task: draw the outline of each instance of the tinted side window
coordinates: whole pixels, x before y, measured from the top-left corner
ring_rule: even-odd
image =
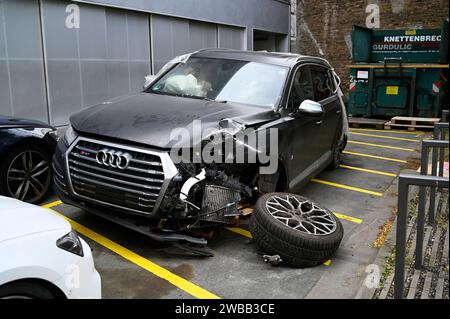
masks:
[[[311,71],[312,81],[314,89],[314,101],[319,102],[333,95],[333,86],[332,81],[329,70],[326,68],[318,66],[312,66]]]
[[[313,89],[311,82],[309,68],[310,67],[305,67],[307,66],[299,68],[294,76],[288,103],[288,107],[289,111],[293,111],[297,109],[304,100],[308,99],[313,100],[314,96]]]

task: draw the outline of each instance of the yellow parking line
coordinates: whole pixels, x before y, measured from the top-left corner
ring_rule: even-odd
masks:
[[[361,171],[374,174],[387,176],[392,177],[397,177],[397,174],[391,173],[375,170],[368,169],[351,166],[341,164],[340,167],[343,168],[352,170]]]
[[[50,208],[59,205],[61,201],[57,201],[43,206],[42,207],[47,208],[57,214],[69,221],[74,229],[81,234],[87,237],[131,262],[157,276],[167,281],[178,288],[195,297],[201,299],[219,299],[221,298],[212,293],[179,276],[160,266],[120,245],[97,233],[74,221],[62,214]]]
[[[380,148],[398,150],[410,152],[414,152],[416,150],[409,148],[405,148],[392,146],[377,144],[364,142],[356,141],[348,141],[349,144],[355,144],[368,146]]]
[[[421,141],[417,139],[412,139],[396,137],[381,135],[370,134],[353,132],[349,132],[349,134],[353,135],[366,136],[371,137],[375,137],[385,139],[399,140],[402,141],[415,142],[419,143]]]
[[[369,154],[354,152],[347,151],[343,151],[344,154],[348,154],[350,155],[366,157],[371,158],[384,160],[397,162],[402,163],[407,163],[407,161],[405,160],[398,159],[394,158],[379,156]]]
[[[341,219],[345,220],[350,221],[357,224],[360,224],[364,221],[361,219],[350,216],[345,215],[334,212],[333,213],[334,215],[340,219]]]
[[[360,188],[350,186],[336,183],[322,180],[313,178],[315,179],[311,179],[312,182],[318,183],[334,187],[344,189],[350,190],[356,192],[368,194],[381,197],[384,195],[381,193],[372,191]]]
[[[230,231],[238,234],[248,238],[252,238],[252,236],[250,232],[244,229],[237,227],[226,227],[226,229]]]
[[[44,208],[51,208],[59,205],[63,203],[62,202],[61,200],[58,200],[41,206]]]
[[[137,254],[114,242],[78,223],[51,208],[62,204],[62,201],[58,200],[41,206],[48,209],[64,218],[70,222],[73,228],[81,234],[91,239],[137,265],[159,277],[170,282],[170,283],[195,297],[202,299],[219,299],[221,298],[192,283],[183,278],[176,275],[160,266]],[[250,232],[244,229],[236,227],[227,227],[226,229],[248,238],[253,238]],[[360,219],[348,216],[342,214],[334,213],[338,218],[350,221],[359,224],[364,222]],[[332,261],[330,260],[323,263],[326,266],[330,266]]]
[[[418,132],[419,134],[419,131],[412,132],[396,130],[382,130],[370,129],[354,128],[350,128],[349,130],[350,132],[355,131],[363,131],[372,132],[387,133],[402,134],[413,135],[417,135]],[[420,132],[420,134],[425,134],[422,132]]]

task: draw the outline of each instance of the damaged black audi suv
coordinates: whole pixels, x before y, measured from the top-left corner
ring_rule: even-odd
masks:
[[[262,198],[265,202],[254,206],[266,211],[277,227],[286,227],[317,238],[335,237],[333,243],[323,249],[334,251],[342,238],[342,227],[331,212],[300,196],[288,193],[296,193],[312,178],[326,168],[337,168],[347,140],[347,122],[338,75],[325,59],[286,53],[253,52],[219,49],[205,49],[175,59],[166,65],[140,93],[115,98],[72,115],[68,129],[59,142],[54,157],[54,180],[57,192],[63,202],[71,204],[161,241],[205,245],[206,240],[194,232],[235,223],[243,208]],[[255,219],[252,227],[257,232],[270,231],[264,228],[267,219]],[[323,254],[315,259],[314,264],[325,258]],[[312,265],[308,263],[291,261],[298,265]]]

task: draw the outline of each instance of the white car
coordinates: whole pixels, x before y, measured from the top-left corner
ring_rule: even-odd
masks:
[[[46,209],[11,198],[0,196],[0,298],[35,298],[42,299],[65,298],[101,298],[101,281],[100,276],[94,266],[91,250],[87,243],[73,231],[69,222]]]

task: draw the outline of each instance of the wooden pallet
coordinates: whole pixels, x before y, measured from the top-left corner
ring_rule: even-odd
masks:
[[[374,127],[378,129],[384,129],[384,125],[388,122],[386,120],[374,119],[358,117],[349,117],[348,120],[349,120],[349,124],[350,126],[355,128],[364,127]]]
[[[405,128],[409,131],[415,131],[418,129],[434,129],[434,125],[440,121],[440,118],[431,118],[409,117],[402,117],[398,116],[392,118],[391,121],[385,124],[384,127],[387,131],[393,128]]]

